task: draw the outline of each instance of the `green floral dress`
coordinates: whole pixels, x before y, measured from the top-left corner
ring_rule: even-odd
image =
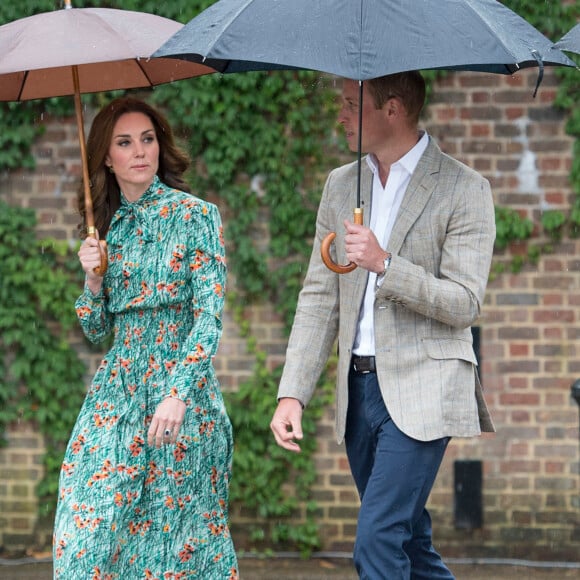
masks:
[[[93,296],[86,287],[75,305],[84,334],[95,344],[113,332],[115,341],[97,369],[73,431],[62,466],[54,534],[54,578],[80,580],[199,578],[205,580],[238,579],[237,562],[228,525],[228,490],[232,458],[232,432],[212,362],[221,336],[226,270],[221,222],[216,206],[171,188],[156,180],[138,201],[130,204],[125,198],[112,220],[107,237],[109,262],[101,294]],[[147,429],[158,405],[168,395],[185,401],[188,409],[176,443],[157,449],[147,444]]]

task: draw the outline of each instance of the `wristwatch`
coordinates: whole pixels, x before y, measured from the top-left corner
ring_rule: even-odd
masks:
[[[392,259],[392,255],[391,254],[387,252],[387,256],[384,260],[384,268],[382,272],[377,276],[381,278],[384,277],[390,265]]]
[[[389,267],[391,262],[392,256],[389,252],[387,255],[385,259],[384,260],[384,267],[383,271],[379,274],[377,274],[376,283],[376,288],[380,287]]]

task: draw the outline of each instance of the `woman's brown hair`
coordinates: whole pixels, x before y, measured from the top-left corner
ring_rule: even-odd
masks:
[[[189,156],[176,145],[171,127],[163,115],[144,101],[131,97],[122,97],[112,101],[97,114],[92,124],[86,146],[95,225],[102,239],[105,236],[113,215],[120,205],[120,191],[116,178],[104,163],[111,144],[114,126],[123,114],[137,112],[145,114],[152,121],[159,145],[159,168],[157,174],[161,181],[171,187],[190,193],[190,187],[183,177],[191,162]],[[81,217],[79,228],[83,237],[87,234],[84,195],[84,189],[81,183],[78,193],[78,205]]]

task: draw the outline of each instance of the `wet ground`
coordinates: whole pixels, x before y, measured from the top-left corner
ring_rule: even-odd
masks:
[[[305,561],[297,558],[274,558],[268,559],[240,558],[240,570],[241,580],[357,580],[357,576],[348,558],[325,558],[317,557]],[[448,565],[459,580],[534,580],[545,579],[549,580],[580,579],[580,563],[539,563],[535,565],[531,562],[503,562],[483,561],[476,563],[447,559]],[[52,580],[52,566],[49,558],[38,560],[31,559],[15,560],[0,559],[0,580]]]

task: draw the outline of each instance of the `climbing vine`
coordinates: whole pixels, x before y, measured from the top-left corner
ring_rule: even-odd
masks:
[[[330,168],[336,165],[342,142],[334,134],[335,92],[330,77],[307,71],[210,75],[156,88],[145,96],[165,109],[180,138],[197,161],[189,179],[199,195],[218,195],[226,219],[229,269],[236,283],[228,302],[255,362],[253,377],[225,396],[235,432],[234,474],[231,501],[257,514],[251,532],[254,549],[289,547],[308,553],[320,545],[311,488],[316,476],[313,463],[316,423],[331,396],[330,381],[322,377],[319,393],[305,415],[303,451],[300,455],[286,453],[275,445],[268,424],[274,410],[280,369],[270,370],[245,315],[248,309],[264,301],[273,304],[289,331],[308,257],[322,182]],[[74,315],[70,309],[78,290],[65,253],[58,245],[34,242],[32,215],[1,209],[11,219],[0,222],[15,254],[15,244],[29,249],[1,265],[0,289],[4,306],[19,291],[22,326],[18,332],[11,330],[15,313],[0,305],[0,427],[19,417],[36,419],[47,442],[47,477],[38,492],[56,497],[56,480],[64,443],[81,404],[83,368],[64,338]],[[508,208],[496,207],[497,249],[506,249],[514,242],[528,243],[527,255],[514,257],[510,267],[515,272],[527,261],[534,261],[563,235],[577,235],[580,224],[580,120],[578,71],[559,68],[560,83],[556,104],[571,113],[566,130],[577,139],[571,177],[576,198],[570,213],[544,212],[541,225],[551,243],[536,245],[529,243],[535,224]],[[72,113],[72,99],[64,98],[38,102],[0,104],[0,171],[34,166],[29,147],[42,130],[41,114],[63,115]],[[512,0],[504,2],[555,40],[573,25],[579,2]],[[210,4],[212,0],[174,0],[160,4],[157,0],[73,1],[73,7],[104,7],[149,12],[186,22]],[[0,23],[62,7],[60,0],[28,0],[0,5]],[[104,97],[85,95],[82,100],[89,106]],[[295,493],[283,493],[290,482]]]
[[[0,200],[0,434],[4,436],[4,426],[18,420],[35,420],[46,441],[44,460],[46,475],[38,489],[44,508],[53,509],[57,495],[57,477],[68,436],[84,395],[83,378],[85,368],[67,338],[67,331],[77,322],[73,306],[80,287],[80,278],[67,246],[52,240],[37,241],[35,232],[36,218],[33,210],[13,208]]]

